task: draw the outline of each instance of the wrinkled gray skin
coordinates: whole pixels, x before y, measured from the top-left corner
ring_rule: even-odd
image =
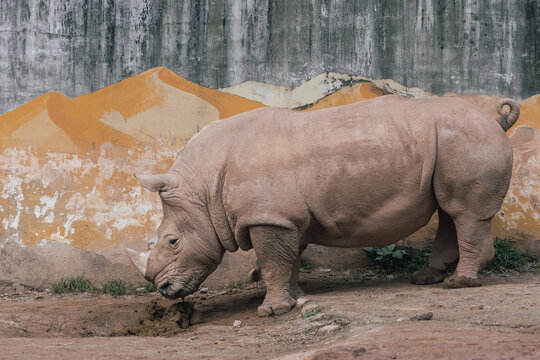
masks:
[[[276,108],[254,110],[211,124],[185,146],[167,175],[135,175],[143,185],[153,191],[158,191],[162,201],[164,217],[149,252],[129,255],[148,280],[154,282],[160,292],[168,298],[183,297],[197,290],[202,281],[218,266],[225,251],[247,250],[254,248],[267,289],[266,298],[257,313],[262,316],[285,313],[294,306],[296,297],[302,293],[297,283],[297,272],[301,253],[308,243],[339,247],[385,246],[413,233],[428,222],[435,211],[439,212],[440,224],[428,265],[413,275],[416,283],[423,284],[444,281],[446,287],[478,286],[477,271],[494,256],[489,222],[499,209],[509,186],[512,166],[512,148],[505,132],[517,119],[520,109],[515,101],[507,99],[500,103],[498,119],[472,104],[458,98],[405,99],[395,96],[385,96],[349,105],[310,112],[299,112]],[[460,257],[454,274],[444,280],[444,270]],[[503,103],[512,107],[509,116],[502,112]]]

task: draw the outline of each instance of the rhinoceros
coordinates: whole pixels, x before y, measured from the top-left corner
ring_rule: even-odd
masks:
[[[500,208],[509,186],[512,166],[512,147],[505,133],[518,119],[520,106],[512,99],[503,99],[498,104],[498,117],[458,97],[439,97],[424,99],[409,99],[390,95],[348,105],[308,112],[276,108],[257,109],[212,123],[191,139],[178,154],[174,164],[167,173],[134,175],[142,185],[160,196],[163,209],[163,219],[146,252],[127,251],[132,261],[166,298],[179,298],[195,292],[206,277],[218,267],[225,252],[254,249],[268,293],[258,311],[259,316],[278,315],[289,311],[302,291],[297,283],[300,255],[309,243],[342,248],[385,246],[408,236],[428,223],[434,212],[438,210],[439,226],[427,264],[412,276],[417,284],[444,282],[447,288],[479,286],[477,272],[494,257],[494,250],[490,233],[491,220]],[[446,277],[446,268],[459,259],[457,267],[452,276]],[[506,104],[510,108],[509,113],[502,110]]]

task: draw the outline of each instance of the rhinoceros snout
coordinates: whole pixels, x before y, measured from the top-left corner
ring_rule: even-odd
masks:
[[[180,284],[172,283],[166,279],[156,286],[158,290],[164,297],[171,299],[175,299],[186,296],[192,293],[192,291],[190,291]]]
[[[158,286],[158,290],[162,295],[166,295],[168,292],[171,284],[167,281],[164,282]]]

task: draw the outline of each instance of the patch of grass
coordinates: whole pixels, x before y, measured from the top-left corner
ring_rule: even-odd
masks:
[[[410,248],[402,248],[393,244],[391,245],[379,248],[374,247],[364,248],[372,258],[376,267],[386,274],[390,273],[409,274],[420,269],[427,261],[429,256],[429,251],[425,250],[417,250]],[[502,239],[496,238],[494,242],[495,254],[495,258],[483,268],[482,272],[488,272],[503,273],[509,271],[516,271],[520,272],[540,270],[540,259],[519,251],[513,247],[514,241],[507,239]],[[452,271],[451,267],[448,271]]]
[[[313,266],[312,264],[307,261],[303,259],[301,259],[300,266],[300,268],[308,272],[312,271],[314,267]]]
[[[142,287],[143,290],[139,292],[144,293],[149,293],[157,291],[156,290],[156,288],[153,283],[147,282]]]
[[[304,319],[305,318],[308,318],[313,316],[317,314],[318,312],[319,314],[319,310],[317,309],[312,309],[307,311],[303,314]]]
[[[228,286],[229,289],[240,289],[240,290],[244,288],[244,286],[243,281],[239,280],[241,281],[231,281]]]
[[[108,294],[110,294],[116,297],[116,296],[125,295],[129,293],[135,293],[135,290],[133,286],[126,285],[123,281],[119,280],[110,280],[102,285],[102,292]]]
[[[58,282],[53,283],[51,287],[53,293],[57,294],[64,293],[74,293],[91,292],[95,292],[96,288],[91,284],[91,282],[83,277],[77,277],[73,278],[62,279]]]
[[[98,293],[109,294],[114,296],[127,295],[129,294],[134,295],[149,293],[156,291],[155,287],[152,283],[148,282],[142,285],[137,285],[126,283],[121,280],[113,279],[103,284],[100,288],[93,286],[91,282],[83,277],[77,277],[75,278],[71,278],[63,279],[58,282],[52,283],[51,288],[53,293],[57,294],[64,293],[82,293],[86,292],[94,294]]]
[[[534,257],[529,254],[520,252],[513,247],[514,241],[507,239],[502,239],[496,238],[494,242],[495,254],[495,258],[482,269],[485,271],[502,273],[511,270],[522,272],[529,270],[533,270],[536,268],[540,268],[540,260]]]
[[[411,273],[418,270],[426,263],[429,256],[429,252],[424,250],[423,251],[410,248],[401,248],[393,244],[387,246],[378,248],[379,247],[372,247],[364,248],[373,260],[375,265],[385,273]]]

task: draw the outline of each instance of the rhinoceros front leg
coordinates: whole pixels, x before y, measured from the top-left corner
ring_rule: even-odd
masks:
[[[304,291],[301,289],[298,283],[298,276],[299,270],[301,263],[301,254],[305,247],[299,250],[299,252],[293,266],[289,283],[289,292],[291,296],[295,299],[301,296],[305,295]],[[252,268],[248,274],[249,279],[253,282],[258,282],[262,277],[261,273],[261,269],[258,265]]]
[[[266,285],[267,292],[263,304],[258,307],[258,315],[263,316],[278,315],[288,312],[296,303],[295,299],[291,296],[290,287],[293,267],[299,253],[299,236],[297,232],[292,230],[270,226],[258,226],[250,229],[251,240],[256,254],[260,264],[262,277]]]
[[[451,217],[439,208],[438,212],[439,216],[439,225],[435,240],[432,246],[432,251],[426,264],[419,270],[413,274],[412,279],[414,284],[432,284],[442,282],[446,276],[446,269],[458,259],[459,255],[457,238],[455,225]]]

